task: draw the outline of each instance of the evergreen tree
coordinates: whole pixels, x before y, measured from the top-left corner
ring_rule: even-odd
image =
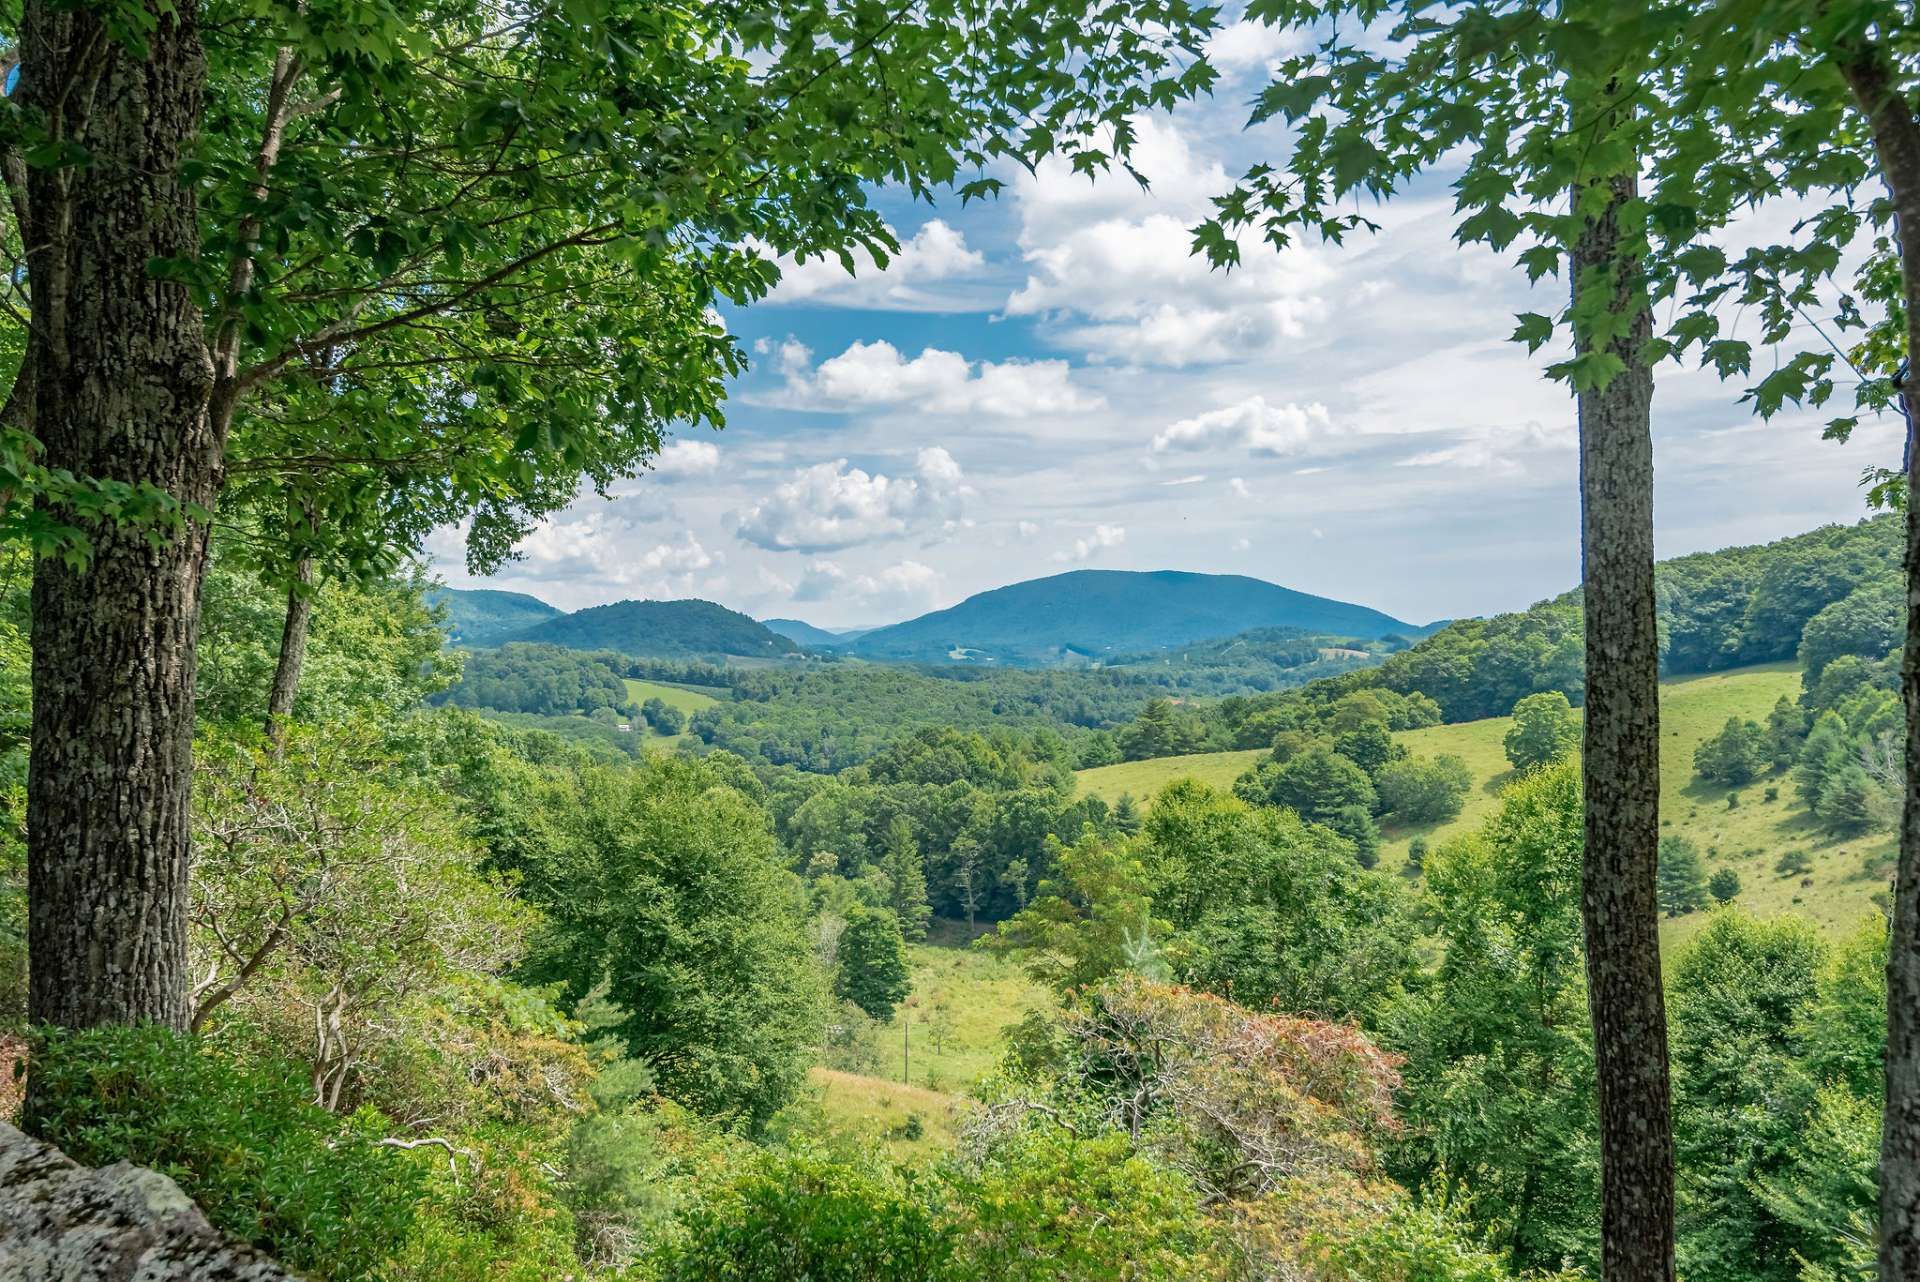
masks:
[[[888,885],[888,906],[897,918],[903,938],[913,942],[924,940],[931,915],[923,858],[913,834],[911,823],[903,816],[896,816],[889,826],[882,866]]]
[[[1723,868],[1716,871],[1709,880],[1708,885],[1709,892],[1717,903],[1726,904],[1737,898],[1742,888],[1738,874],[1730,868]]]
[[[1848,835],[1862,832],[1873,826],[1874,785],[1864,768],[1857,761],[1847,761],[1828,773],[1821,788],[1815,812],[1824,823],[1835,832]]]
[[[1769,714],[1767,726],[1768,753],[1775,768],[1789,767],[1797,758],[1808,731],[1808,719],[1806,710],[1785,695],[1781,695]]]
[[[1169,700],[1157,697],[1150,700],[1141,710],[1133,722],[1124,727],[1116,736],[1120,750],[1126,760],[1143,760],[1183,754],[1194,751],[1198,744],[1196,728],[1180,715]]]
[[[835,996],[851,1002],[876,1021],[887,1021],[911,989],[910,972],[900,925],[891,912],[856,906],[849,911],[839,940],[834,985]]]
[[[1685,836],[1673,835],[1660,840],[1658,855],[1658,898],[1661,909],[1671,918],[1704,908],[1708,900],[1708,885],[1697,846]]]
[[[1802,747],[1794,773],[1795,786],[1802,802],[1808,809],[1818,814],[1829,777],[1844,768],[1852,759],[1852,745],[1844,722],[1836,713],[1828,711],[1820,714]]]
[[[1113,828],[1124,835],[1133,835],[1140,831],[1143,822],[1138,805],[1130,793],[1123,793],[1115,803],[1112,813]]]
[[[1355,858],[1362,868],[1372,869],[1379,863],[1380,836],[1378,827],[1369,808],[1357,804],[1344,807],[1327,821],[1328,826],[1350,840],[1354,846]]]

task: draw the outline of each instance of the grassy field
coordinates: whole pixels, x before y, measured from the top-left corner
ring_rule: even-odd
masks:
[[[809,1085],[821,1127],[835,1138],[878,1147],[896,1161],[924,1160],[951,1148],[960,1096],[867,1076],[816,1067],[809,1072]]]
[[[952,1140],[954,1119],[969,1087],[996,1066],[1002,1051],[1002,1032],[1030,1011],[1052,1006],[1052,993],[1029,980],[1016,964],[971,949],[963,925],[937,921],[928,942],[910,947],[913,990],[890,1024],[875,1032],[874,1047],[880,1067],[873,1076],[814,1069],[812,1082],[823,1125],[836,1136],[879,1144],[898,1159],[944,1151]],[[921,1134],[916,1140],[907,1136],[908,1116],[918,1115]],[[907,1054],[907,1082],[902,1082],[903,1040]]]
[[[1791,912],[1811,919],[1831,933],[1847,930],[1872,910],[1872,895],[1885,884],[1867,868],[1890,857],[1896,841],[1890,832],[1843,840],[1824,836],[1795,802],[1790,781],[1783,772],[1737,790],[1695,782],[1691,764],[1696,748],[1735,715],[1762,722],[1779,696],[1797,697],[1800,677],[1794,664],[1776,664],[1671,680],[1663,687],[1662,804],[1664,829],[1691,837],[1702,849],[1709,873],[1725,865],[1737,871],[1743,887],[1740,903],[1762,917]],[[1384,825],[1382,867],[1404,872],[1407,846],[1418,835],[1434,844],[1472,830],[1498,808],[1500,791],[1511,778],[1503,741],[1511,719],[1503,717],[1400,733],[1395,737],[1417,755],[1456,754],[1466,761],[1476,780],[1459,819],[1435,826]],[[1252,750],[1127,763],[1080,772],[1081,787],[1110,801],[1127,791],[1142,802],[1177,777],[1192,777],[1225,788],[1263,754]],[[1773,865],[1787,849],[1805,850],[1814,868],[1808,877],[1781,877]],[[1683,941],[1705,921],[1701,913],[1667,923],[1668,942]],[[1764,799],[1769,787],[1777,790],[1774,801]]]
[[[629,678],[624,681],[631,701],[637,705],[656,697],[690,717],[695,713],[720,701],[714,695],[703,688]],[[675,747],[685,738],[685,734],[666,736],[657,734],[642,723],[635,723],[635,733],[644,733],[649,745],[670,749]]]
[[[1265,754],[1265,749],[1211,753],[1128,762],[1078,771],[1077,776],[1081,791],[1113,803],[1126,793],[1142,804],[1175,779],[1194,778],[1218,788],[1230,789],[1234,781]]]

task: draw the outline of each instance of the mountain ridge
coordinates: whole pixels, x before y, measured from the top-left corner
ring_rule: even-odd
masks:
[[[1302,592],[1248,576],[1178,571],[1077,570],[989,589],[953,606],[867,633],[845,647],[846,653],[877,661],[997,663],[1024,666],[1086,662],[1226,637],[1261,628],[1286,627],[1323,635],[1372,640],[1391,635],[1420,636],[1429,630],[1367,607]]]
[[[682,657],[703,654],[782,658],[808,650],[881,662],[1039,667],[1093,665],[1271,628],[1368,642],[1395,635],[1418,639],[1439,625],[1416,625],[1361,605],[1307,593],[1248,576],[1173,570],[1137,571],[1082,569],[990,588],[952,606],[881,627],[837,633],[787,616],[757,620],[711,601],[622,601],[566,613],[524,593],[439,589],[451,619],[454,643],[486,648],[510,641],[546,642],[576,649],[608,649],[641,656]]]

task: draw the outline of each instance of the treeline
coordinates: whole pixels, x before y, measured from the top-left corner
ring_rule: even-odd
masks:
[[[973,731],[998,729],[1047,730],[1076,745],[1102,727],[1125,723],[1150,699],[1158,683],[1136,675],[1100,672],[989,670],[926,670],[861,664],[832,664],[801,671],[770,668],[745,671],[730,679],[735,699],[693,714],[688,727],[704,744],[768,762],[830,775],[865,762],[891,745],[919,731],[946,728]],[[1085,764],[1098,764],[1103,754],[1096,747]]]
[[[1412,644],[1406,638],[1392,637],[1365,641],[1313,633],[1298,628],[1265,628],[1147,654],[1115,656],[1104,667],[1149,677],[1171,692],[1199,696],[1261,693],[1291,688],[1380,662],[1382,658]]]
[[[1818,680],[1829,663],[1849,657],[1879,661],[1900,644],[1904,628],[1900,518],[1882,515],[1850,526],[1829,526],[1769,544],[1687,556],[1660,563],[1658,577],[1663,670],[1675,675],[1799,657]],[[1115,733],[1126,757],[1270,746],[1267,730],[1291,723],[1363,689],[1431,702],[1447,723],[1506,715],[1528,695],[1558,691],[1577,706],[1583,695],[1584,631],[1579,594],[1573,592],[1524,611],[1453,623],[1377,665],[1272,695],[1198,703],[1180,709],[1181,732],[1171,739],[1157,731],[1144,739],[1137,723]]]
[[[496,649],[467,652],[460,681],[437,699],[452,706],[554,716],[573,714],[591,715],[604,709],[634,717],[639,714],[624,682],[625,658],[611,653],[578,651],[551,644],[509,643]]]
[[[459,707],[560,718],[609,710],[633,716],[621,678],[661,681],[732,692],[733,698],[692,716],[690,728],[703,744],[766,762],[830,774],[857,765],[903,737],[928,728],[1052,730],[1076,744],[1078,767],[1106,764],[1127,755],[1108,732],[1125,724],[1159,693],[1244,695],[1289,688],[1372,664],[1406,643],[1399,641],[1353,643],[1290,629],[1265,629],[1190,647],[1176,655],[1133,656],[1099,669],[1051,670],[893,666],[840,661],[803,664],[721,664],[517,643],[466,654],[462,678],[440,701]],[[544,720],[541,727],[596,743],[605,738],[593,729]]]
[[[1768,544],[1696,554],[1661,562],[1656,573],[1663,672],[1678,675],[1795,658],[1815,617],[1831,611],[1814,633],[1816,654],[1852,644],[1864,617],[1885,619],[1889,592],[1899,596],[1903,541],[1898,517],[1880,516],[1849,526],[1830,526]],[[1559,689],[1577,704],[1581,699],[1584,635],[1579,594],[1570,593],[1522,612],[1452,624],[1373,670],[1347,679],[1403,692],[1420,691],[1438,702],[1449,722],[1503,715],[1527,694]]]

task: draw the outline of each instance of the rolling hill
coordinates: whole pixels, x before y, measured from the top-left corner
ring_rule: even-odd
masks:
[[[704,600],[645,601],[627,600],[567,613],[526,594],[494,590],[437,588],[428,597],[447,611],[450,644],[473,649],[492,649],[511,642],[543,643],[581,651],[611,651],[634,657],[685,658],[751,657],[773,658],[800,653],[800,644],[743,614]]]
[[[1392,634],[1419,636],[1427,630],[1366,607],[1307,594],[1249,577],[1169,571],[1146,572],[1084,570],[1018,583],[975,595],[953,607],[870,632],[844,648],[862,659],[899,662],[964,662],[1030,666],[1092,662],[1265,628],[1292,628],[1329,636],[1372,640]]]
[[[445,607],[451,642],[456,645],[478,648],[489,648],[515,638],[520,632],[561,615],[562,611],[532,596],[514,592],[485,589],[466,590],[437,588],[427,592],[428,602]]]
[[[734,656],[772,658],[799,653],[799,645],[746,616],[711,602],[697,600],[657,601],[626,600],[554,617],[515,636],[514,640],[554,644],[581,650],[609,650],[628,655],[654,657]]]

